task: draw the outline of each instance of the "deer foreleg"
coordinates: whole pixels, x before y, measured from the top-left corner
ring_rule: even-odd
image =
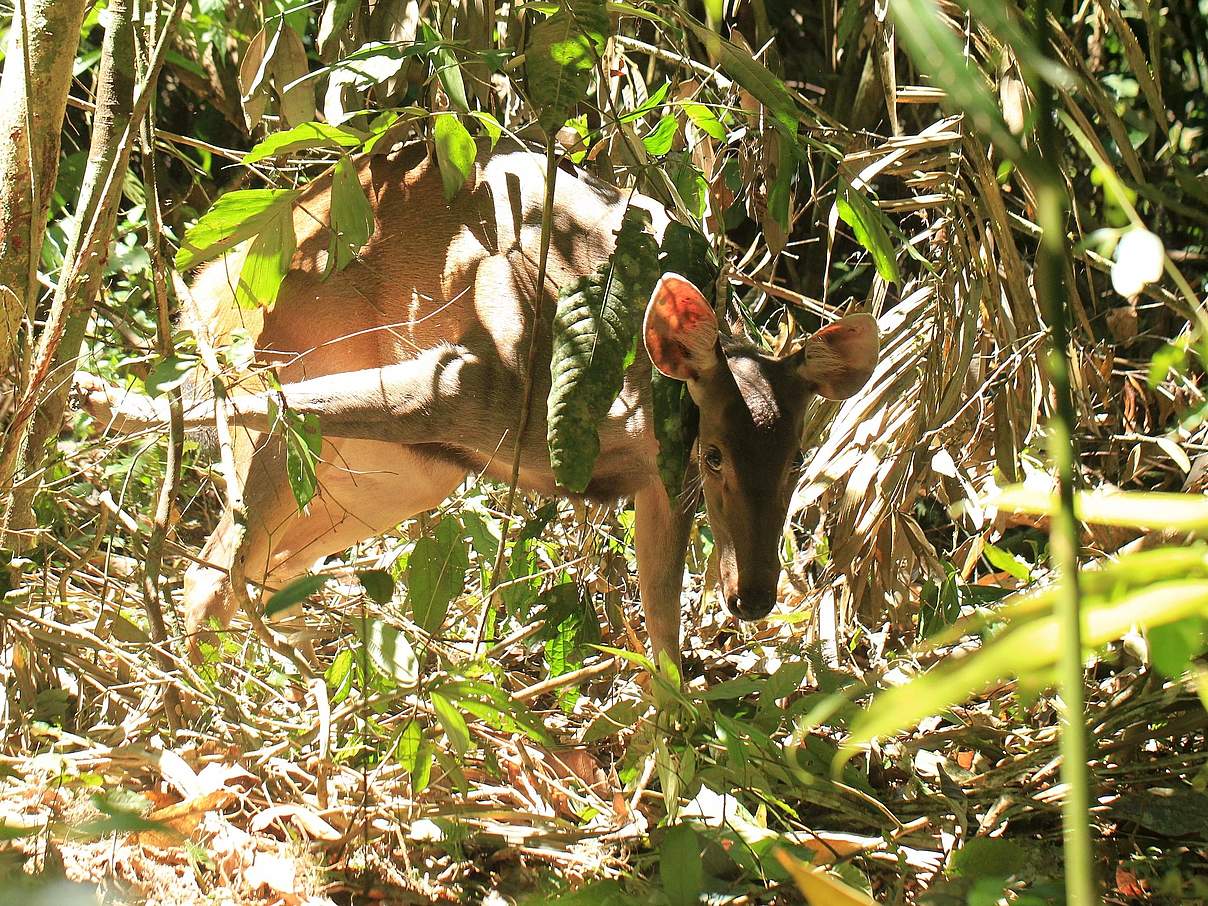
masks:
[[[694,513],[688,508],[673,504],[661,480],[656,478],[635,496],[635,543],[645,624],[656,665],[661,651],[665,652],[678,668],[680,661],[680,607],[687,543]]]

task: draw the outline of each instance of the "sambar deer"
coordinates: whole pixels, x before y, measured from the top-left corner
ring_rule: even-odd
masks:
[[[546,285],[536,287],[545,175],[543,156],[525,150],[499,151],[481,158],[457,195],[446,201],[438,167],[421,146],[359,159],[357,172],[375,213],[371,238],[348,268],[325,277],[330,181],[313,182],[295,206],[298,247],[271,312],[240,310],[232,300],[242,255],[237,251],[204,267],[191,290],[208,333],[221,336],[242,323],[255,336],[258,362],[275,367],[290,409],[320,414],[323,443],[317,496],[300,512],[287,481],[280,433],[262,433],[247,464],[244,492],[249,524],[240,545],[228,510],[207,544],[185,579],[186,624],[191,632],[212,616],[226,626],[234,607],[228,567],[238,559],[248,580],[280,586],[321,559],[440,504],[472,471],[508,482],[516,443],[520,445],[519,487],[547,495],[567,495],[555,482],[546,439],[546,399],[549,390],[550,328],[559,289],[609,260],[627,204],[648,210],[659,242],[669,218],[659,203],[580,175],[558,173]],[[600,452],[585,496],[602,500],[633,498],[640,592],[652,651],[679,657],[680,601],[687,537],[696,506],[671,500],[656,468],[657,444],[652,424],[651,367],[685,383],[700,413],[695,455],[715,544],[724,599],[733,616],[748,620],[765,617],[774,607],[780,570],[779,543],[794,481],[805,407],[813,393],[835,400],[851,396],[867,381],[879,356],[876,323],[868,314],[855,314],[824,327],[788,356],[775,358],[721,332],[712,305],[690,281],[669,272],[658,281],[645,312],[640,346],[615,403],[599,428]],[[84,406],[130,426],[163,418],[163,406],[119,404],[106,389],[83,381]],[[270,432],[269,393],[236,396],[233,420],[256,431]],[[532,331],[539,329],[531,414],[522,438],[514,436]],[[196,405],[187,413],[189,426],[213,421],[212,405]]]

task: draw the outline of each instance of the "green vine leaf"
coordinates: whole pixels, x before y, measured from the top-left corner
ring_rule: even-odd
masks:
[[[586,92],[592,71],[603,53],[611,29],[605,0],[565,0],[550,17],[536,24],[532,30],[530,43],[525,56],[530,99],[538,112],[538,121],[547,134],[552,135],[561,127]]]
[[[657,280],[657,247],[650,231],[650,213],[632,206],[625,211],[612,261],[565,289],[559,299],[554,323],[547,435],[554,475],[559,484],[575,493],[586,490],[599,452],[598,426],[622,388],[625,368],[632,360],[638,316]]]
[[[244,241],[256,236],[280,217],[283,211],[292,213],[292,203],[300,195],[300,190],[251,189],[229,192],[222,196],[197,223],[186,231],[182,244],[175,257],[174,263],[177,270],[184,271],[219,256]]]

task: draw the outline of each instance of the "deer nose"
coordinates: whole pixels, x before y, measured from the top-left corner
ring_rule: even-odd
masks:
[[[770,589],[747,590],[727,596],[727,607],[734,616],[743,620],[757,620],[766,617],[775,606],[776,600],[774,591]]]

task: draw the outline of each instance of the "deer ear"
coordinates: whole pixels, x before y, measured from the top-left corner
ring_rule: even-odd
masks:
[[[644,317],[643,336],[646,349],[653,364],[663,375],[682,381],[695,381],[718,364],[718,323],[712,308],[700,291],[688,280],[674,273],[666,273],[660,278],[653,291]]]
[[[800,354],[799,374],[823,397],[836,400],[848,398],[861,389],[873,372],[879,356],[879,340],[877,323],[871,315],[862,313],[848,316],[819,330],[808,339]]]

